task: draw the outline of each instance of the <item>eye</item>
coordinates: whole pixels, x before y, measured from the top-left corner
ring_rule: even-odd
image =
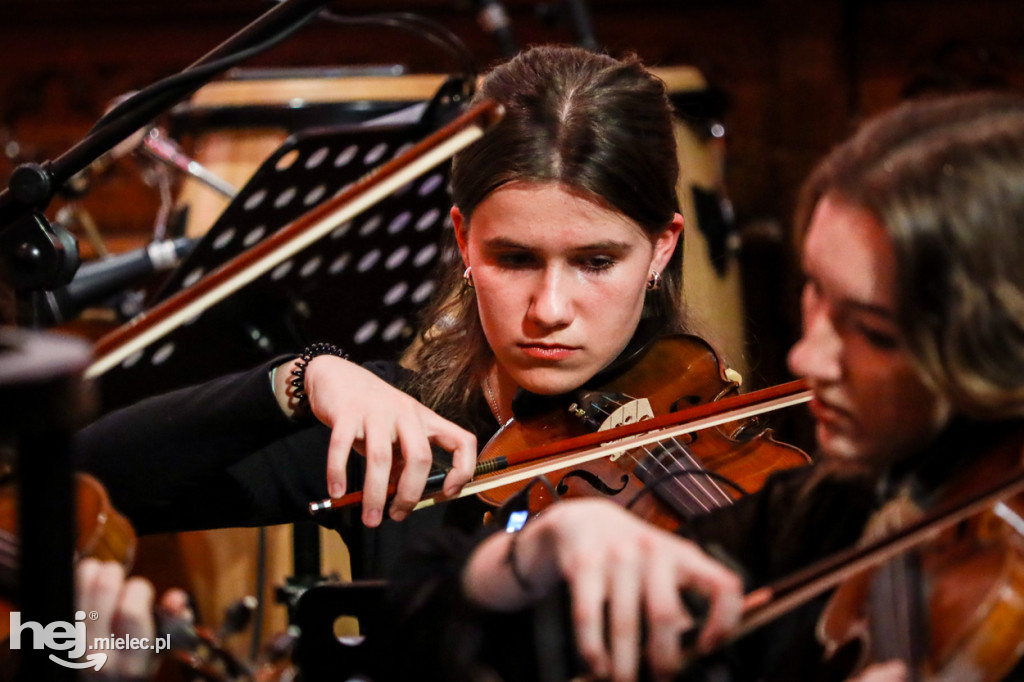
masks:
[[[607,270],[614,266],[617,261],[614,257],[607,255],[595,255],[580,259],[578,266],[587,271],[596,272]]]
[[[520,269],[530,267],[536,264],[536,259],[533,254],[525,251],[507,251],[499,253],[494,256],[494,260],[499,266],[510,269]]]
[[[900,337],[896,334],[886,330],[882,330],[865,323],[858,323],[854,326],[864,339],[871,345],[881,350],[887,351],[896,349],[902,346]]]

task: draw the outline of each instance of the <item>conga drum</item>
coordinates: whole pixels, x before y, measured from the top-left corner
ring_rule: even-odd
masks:
[[[676,118],[675,130],[680,170],[677,192],[684,217],[683,301],[693,332],[708,340],[720,354],[728,367],[743,376],[749,367],[746,358],[746,332],[740,265],[731,244],[712,243],[706,235],[713,232],[707,222],[717,221],[728,222],[732,217],[715,213],[719,211],[727,212],[724,171],[724,145],[721,137]],[[686,65],[651,69],[666,82],[670,97],[680,109],[680,101],[708,91],[708,84],[698,69]],[[717,229],[726,229],[725,224],[716,224]]]

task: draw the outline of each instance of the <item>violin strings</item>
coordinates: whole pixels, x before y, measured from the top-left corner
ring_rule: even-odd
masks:
[[[655,492],[662,485],[670,481],[674,481],[682,476],[698,476],[710,479],[716,483],[720,482],[735,490],[741,497],[750,494],[747,490],[734,481],[712,470],[704,468],[687,468],[673,471],[647,482],[645,487],[636,493],[633,498],[624,506],[629,509],[645,495]]]
[[[663,490],[667,495],[672,496],[676,504],[685,509],[689,509],[688,501],[699,505],[700,511],[706,512],[731,503],[732,499],[712,478],[705,476],[698,477],[692,474],[681,476],[674,475],[672,466],[679,471],[694,470],[703,471],[705,469],[685,444],[673,437],[654,444],[654,448],[661,447],[671,462],[671,467],[646,446],[641,448],[648,460],[663,471],[656,479],[672,478],[676,485]],[[632,450],[625,453],[632,459],[636,466],[642,466],[649,471]],[[685,455],[685,462],[681,461],[665,443],[670,443]],[[592,405],[596,410],[606,418],[613,413],[601,405]],[[626,404],[616,400],[616,409]],[[628,396],[630,400],[636,400]]]
[[[664,456],[659,458],[647,451],[664,472],[663,476],[668,476],[677,482],[676,491],[685,491],[696,501],[700,503],[703,511],[709,511],[715,508],[729,504],[732,500],[713,479],[707,477],[694,475],[676,476],[676,472],[691,470],[705,471],[706,469],[693,454],[686,445],[674,437],[655,444],[664,450]],[[684,456],[682,461],[668,444],[675,446]],[[664,465],[663,457],[671,459],[671,466]],[[697,499],[702,496],[707,503]]]
[[[662,489],[666,495],[672,496],[676,504],[692,513],[696,511],[708,512],[715,508],[731,503],[732,499],[711,478],[703,477],[701,482],[693,474],[684,477],[674,476],[672,468],[645,446],[642,449],[648,459],[664,472],[655,478],[670,477],[676,484],[668,489]],[[657,443],[654,447],[661,447],[678,470],[694,469],[701,470],[705,469],[685,445],[674,437]],[[670,442],[685,454],[687,461],[683,464],[666,444]],[[637,466],[644,466],[632,451],[626,452]],[[606,418],[612,413],[597,405],[598,410],[603,412]],[[713,491],[718,493],[717,498],[706,486],[707,482],[711,484]],[[698,505],[698,510],[691,510],[688,501]],[[626,403],[618,402],[618,408]]]
[[[663,488],[662,492],[666,495],[672,497],[674,504],[692,514],[699,511],[707,512],[718,506],[712,496],[698,483],[696,491],[687,487],[688,481],[672,476],[675,485],[667,489]],[[664,472],[655,478],[665,478],[671,474],[670,468],[649,450],[646,446],[624,452],[633,461],[635,466],[644,468],[650,471],[646,464],[642,464],[636,454],[636,450],[642,450],[648,461],[653,462],[654,466],[659,468]],[[599,405],[592,405],[606,420],[614,412]],[[621,408],[625,403],[617,400],[616,409]],[[672,457],[674,463],[678,466],[678,460]],[[636,398],[627,395],[630,401]],[[698,509],[691,508],[693,504],[697,505]],[[693,462],[699,469],[699,463]],[[671,452],[664,448],[670,456]],[[655,446],[662,446],[660,442]]]

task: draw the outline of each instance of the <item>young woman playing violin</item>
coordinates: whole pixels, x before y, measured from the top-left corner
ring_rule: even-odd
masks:
[[[503,104],[506,116],[483,140],[454,157],[452,177],[454,235],[461,261],[452,262],[425,321],[410,371],[392,362],[360,366],[329,354],[281,363],[273,373],[273,394],[266,388],[269,366],[141,403],[103,419],[83,432],[77,443],[82,467],[102,479],[115,503],[141,532],[287,521],[307,517],[309,501],[340,496],[363,478],[362,522],[373,528],[383,521],[389,483],[397,477],[397,489],[386,511],[392,520],[402,520],[421,497],[433,462],[432,445],[452,454],[443,492],[454,495],[472,476],[479,444],[510,419],[516,390],[555,395],[578,387],[615,360],[642,327],[667,332],[680,331],[681,228],[676,195],[678,169],[670,106],[663,83],[634,60],[618,60],[572,48],[536,48],[497,68],[484,82],[480,95]],[[305,363],[303,383],[309,410],[321,423],[291,418],[297,403],[292,370]],[[404,526],[414,526],[430,515],[417,513]],[[350,458],[353,447],[365,457]]]
[[[870,516],[894,498],[927,507],[991,457],[989,446],[1009,434],[1012,447],[1003,474],[1019,471],[1024,411],[1024,107],[1024,99],[1008,95],[974,95],[907,104],[866,124],[854,137],[834,150],[815,170],[804,189],[797,221],[805,283],[802,296],[803,335],[788,357],[793,371],[809,380],[820,455],[817,465],[776,474],[760,492],[687,524],[688,540],[645,523],[611,503],[595,500],[558,502],[531,520],[518,534],[496,533],[476,544],[450,536],[418,557],[396,594],[398,638],[423,644],[403,657],[440,679],[539,679],[538,661],[548,653],[535,647],[536,614],[556,586],[567,585],[572,635],[585,669],[597,679],[634,680],[643,666],[660,680],[677,675],[685,658],[680,637],[695,623],[679,594],[686,590],[705,596],[709,607],[695,649],[706,653],[738,627],[744,589],[765,584],[858,541]],[[717,667],[715,679],[813,680],[823,652],[814,635],[824,603],[818,599],[754,634],[718,659],[685,673],[697,678]],[[926,679],[907,661],[882,655],[861,673],[861,679]],[[932,672],[944,679],[996,679],[1016,664],[1019,646],[977,678],[970,667]],[[921,586],[912,580],[904,595]]]

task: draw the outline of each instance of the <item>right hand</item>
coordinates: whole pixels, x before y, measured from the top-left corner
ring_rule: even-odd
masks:
[[[345,494],[348,485],[346,471],[349,454],[353,448],[366,457],[366,472],[363,484],[362,521],[369,527],[379,526],[393,473],[398,475],[396,492],[389,508],[389,516],[396,521],[403,519],[421,499],[432,463],[431,445],[436,445],[452,453],[453,467],[444,480],[443,491],[446,496],[456,495],[473,476],[477,452],[475,436],[437,414],[414,399],[358,365],[338,357],[324,355],[313,358],[306,368],[304,381],[310,407],[314,415],[331,429],[327,466],[327,483],[330,496],[337,499]],[[290,374],[290,364],[278,370]],[[400,461],[394,462],[394,453],[399,453]]]
[[[473,553],[463,575],[463,587],[469,599],[485,607],[500,610],[517,609],[546,593],[558,580],[566,580],[570,591],[576,640],[581,655],[596,676],[625,682],[636,679],[640,656],[642,621],[647,625],[646,658],[653,673],[660,678],[675,674],[684,662],[680,636],[695,624],[679,596],[683,590],[694,590],[710,599],[710,609],[696,646],[699,651],[709,651],[738,624],[743,604],[742,583],[738,576],[707,555],[697,545],[643,521],[608,500],[580,499],[558,502],[524,527],[516,547],[516,564],[533,588],[527,595],[511,576],[507,560],[512,535],[501,533],[491,536]]]

